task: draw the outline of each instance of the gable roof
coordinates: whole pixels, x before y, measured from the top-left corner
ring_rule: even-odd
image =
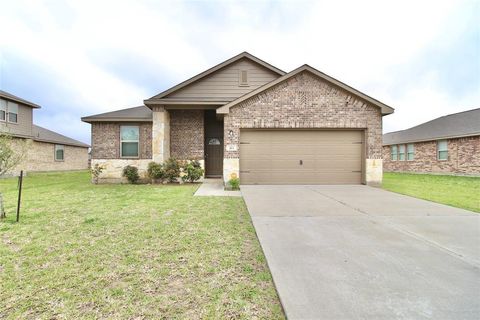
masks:
[[[480,135],[480,108],[470,110],[452,114],[440,117],[414,127],[404,130],[383,134],[383,145],[389,145],[403,143],[426,141]]]
[[[34,141],[53,143],[65,145],[75,146],[88,148],[90,145],[83,143],[79,141],[65,136],[47,129],[36,125],[32,125],[33,139]]]
[[[329,76],[306,64],[282,76],[277,79],[266,84],[217,109],[217,114],[228,114],[230,108],[262,92],[304,71],[310,72],[311,73],[336,86],[341,88],[372,104],[377,107],[381,108],[382,115],[390,114],[394,112],[393,108],[361,92],[332,77]]]
[[[164,104],[167,102],[171,102],[175,103],[175,101],[165,101],[166,96],[187,86],[217,71],[241,59],[245,58],[249,59],[281,76],[285,74],[285,72],[254,56],[247,52],[243,52],[239,54],[189,79],[148,99],[144,100],[144,102],[147,106],[150,104],[157,104],[159,103]],[[223,101],[207,100],[205,104],[223,104],[229,101]]]
[[[126,122],[131,121],[148,122],[152,122],[152,110],[145,106],[139,106],[135,107],[108,112],[89,116],[83,117],[80,119],[84,122],[90,123],[95,122],[111,121]]]
[[[0,98],[3,98],[12,101],[17,102],[30,107],[35,108],[41,108],[40,106],[29,101],[23,99],[19,97],[5,91],[1,90],[0,91]]]

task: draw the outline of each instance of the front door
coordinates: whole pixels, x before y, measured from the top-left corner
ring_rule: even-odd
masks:
[[[205,132],[205,175],[208,177],[221,177],[223,172],[223,121],[217,119],[215,110],[206,110],[205,113]]]

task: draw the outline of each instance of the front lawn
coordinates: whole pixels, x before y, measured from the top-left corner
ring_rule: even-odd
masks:
[[[249,318],[276,319],[284,317],[265,259],[258,242],[242,198],[212,197],[192,197],[198,185],[90,185],[88,172],[37,174],[25,178],[20,224],[14,223],[17,179],[0,179],[0,188],[6,200],[7,219],[0,223],[0,318],[92,318],[136,319],[207,318]]]
[[[473,211],[480,212],[480,177],[471,177],[453,176],[439,175],[417,174],[393,173],[384,173],[383,188],[395,192],[444,204],[453,206]]]

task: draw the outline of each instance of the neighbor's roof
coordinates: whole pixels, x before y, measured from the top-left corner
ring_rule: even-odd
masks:
[[[480,108],[475,109],[448,115],[444,116],[405,130],[383,134],[383,144],[386,145],[434,140],[472,136],[480,135]]]
[[[217,113],[222,114],[228,114],[230,108],[284,81],[302,72],[307,71],[340,88],[347,91],[360,98],[368,102],[377,107],[381,108],[382,115],[390,114],[394,112],[393,108],[361,92],[351,87],[340,81],[325,74],[306,64],[302,66],[248,93],[225,105],[217,109]]]
[[[42,108],[38,105],[23,99],[19,97],[9,93],[2,90],[0,90],[0,98],[5,98],[5,99],[20,103],[24,105],[29,106],[33,108]]]
[[[124,122],[132,121],[145,122],[152,122],[152,110],[145,106],[139,106],[137,107],[129,108],[90,116],[82,117],[81,120],[88,123],[95,122],[103,122],[107,121]]]
[[[83,147],[87,148],[90,147],[89,145],[73,139],[52,131],[36,125],[32,125],[33,136],[33,140],[43,142],[54,143],[58,144],[74,146]]]
[[[189,101],[176,101],[175,99],[163,98],[172,93],[181,89],[192,83],[205,77],[241,59],[245,58],[249,59],[270,70],[276,73],[281,76],[285,74],[285,72],[258,58],[254,56],[247,52],[243,52],[207,70],[183,82],[144,101],[145,105],[154,104],[162,104],[189,103]],[[223,100],[219,101],[216,99],[205,99],[205,101],[201,101],[199,102],[197,98],[195,101],[202,104],[213,104],[215,105],[224,104],[228,102]]]

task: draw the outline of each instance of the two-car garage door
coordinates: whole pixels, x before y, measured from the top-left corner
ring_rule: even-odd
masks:
[[[363,140],[363,131],[356,130],[241,130],[240,137],[240,180],[242,184],[362,184],[362,160],[364,151]]]

